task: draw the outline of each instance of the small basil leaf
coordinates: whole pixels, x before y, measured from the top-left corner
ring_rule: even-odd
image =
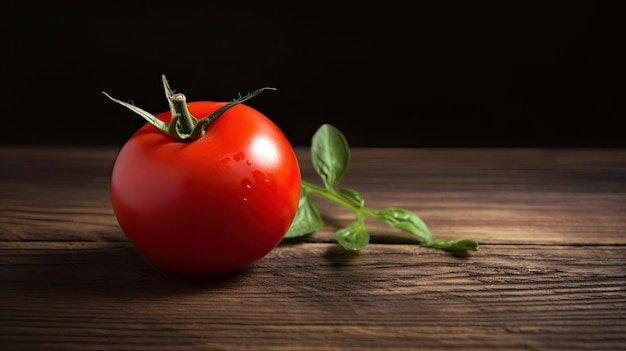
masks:
[[[354,222],[347,227],[338,230],[335,234],[335,240],[345,249],[351,251],[357,251],[363,248],[368,245],[370,237],[363,224],[358,222]]]
[[[311,149],[312,163],[315,170],[322,180],[327,189],[331,189],[335,187],[344,176],[350,163],[350,150],[345,136],[336,128],[329,124],[323,124],[314,134],[312,140]]]
[[[308,193],[303,192],[293,221],[284,237],[287,238],[291,238],[305,235],[318,230],[323,227],[323,221],[316,207],[312,202]]]
[[[353,203],[360,208],[363,208],[364,204],[364,199],[362,195],[357,191],[352,189],[344,188],[338,190],[338,194],[339,193],[344,197]]]
[[[395,208],[388,208],[376,211],[376,217],[381,220],[394,227],[412,234],[419,238],[420,242],[423,244],[427,244],[433,241],[429,230],[426,224],[415,214],[407,210]]]
[[[459,241],[439,240],[435,240],[424,247],[436,248],[444,250],[455,251],[477,251],[479,246],[479,245],[476,241],[468,239],[457,240]]]

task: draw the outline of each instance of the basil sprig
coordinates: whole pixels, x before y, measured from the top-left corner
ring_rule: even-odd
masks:
[[[407,210],[393,207],[376,210],[365,207],[364,197],[357,190],[346,188],[337,188],[348,169],[350,162],[350,148],[344,135],[336,128],[329,124],[323,124],[315,133],[312,139],[311,150],[311,158],[313,166],[323,183],[323,187],[302,180],[301,196],[297,212],[285,238],[292,238],[315,232],[323,227],[323,220],[312,199],[313,194],[330,200],[353,211],[356,219],[348,226],[335,231],[334,239],[345,249],[351,251],[358,251],[369,244],[370,236],[366,229],[364,221],[366,215],[384,222],[393,227],[413,235],[419,239],[420,246],[451,251],[478,251],[478,245],[476,241],[468,239],[458,240],[439,240],[433,239],[427,226],[417,215]]]

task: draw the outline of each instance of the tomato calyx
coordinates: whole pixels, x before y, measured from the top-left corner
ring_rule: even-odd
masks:
[[[102,93],[110,99],[136,113],[164,133],[178,140],[191,140],[199,138],[203,136],[207,127],[227,110],[234,106],[242,103],[258,95],[266,90],[276,90],[275,88],[265,87],[243,96],[240,96],[207,116],[196,118],[189,112],[185,95],[181,93],[174,93],[164,75],[162,75],[163,88],[170,107],[171,119],[169,123],[162,121],[152,114],[132,104],[114,98],[105,92]]]

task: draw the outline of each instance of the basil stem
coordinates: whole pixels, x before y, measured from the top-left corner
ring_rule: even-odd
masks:
[[[314,134],[311,147],[312,161],[315,170],[322,180],[324,187],[302,180],[302,187],[300,203],[294,220],[285,236],[287,238],[300,236],[311,233],[322,228],[323,221],[311,198],[313,194],[334,202],[355,212],[356,220],[346,227],[335,231],[335,238],[338,243],[347,250],[356,251],[361,249],[368,245],[370,237],[364,225],[364,217],[368,216],[384,222],[393,227],[413,235],[418,238],[422,247],[453,251],[478,251],[478,245],[476,241],[468,239],[456,240],[439,240],[433,239],[427,225],[415,214],[408,210],[397,208],[387,208],[379,210],[375,210],[365,207],[365,202],[361,194],[355,190],[345,188],[335,189],[347,171],[350,161],[350,151],[347,141],[341,132],[332,125],[324,124]]]

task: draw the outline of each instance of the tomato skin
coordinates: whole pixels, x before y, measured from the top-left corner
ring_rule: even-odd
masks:
[[[208,126],[205,135],[195,140],[183,141],[172,138],[148,123],[131,136],[118,153],[113,167],[110,188],[112,207],[119,224],[129,240],[151,263],[168,270],[189,275],[205,275],[232,272],[243,268],[267,255],[282,239],[295,216],[300,196],[300,169],[293,148],[278,127],[260,112],[246,105],[240,104],[230,108]],[[208,115],[227,103],[202,101],[187,103],[189,111],[198,118]],[[172,116],[169,111],[156,116],[167,123]]]

